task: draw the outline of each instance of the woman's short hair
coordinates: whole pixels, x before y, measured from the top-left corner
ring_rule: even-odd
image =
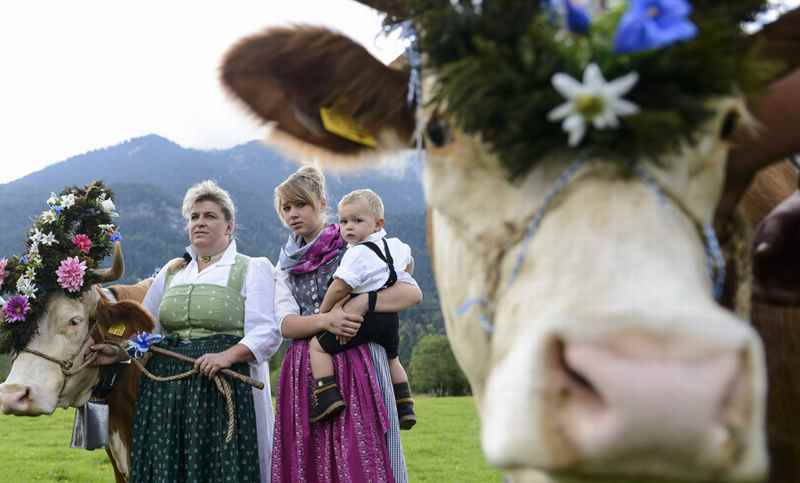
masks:
[[[205,180],[194,185],[188,189],[184,197],[182,205],[182,215],[186,220],[190,220],[192,208],[196,203],[206,201],[211,201],[217,204],[220,208],[226,221],[230,222],[235,224],[235,206],[229,193],[212,180]]]
[[[369,212],[377,219],[384,219],[384,206],[382,200],[379,195],[370,189],[358,189],[360,190],[355,190],[345,195],[338,204],[339,208],[359,201],[363,201],[367,207]]]
[[[286,203],[293,204],[310,204],[321,217],[324,224],[328,216],[323,209],[323,203],[327,204],[327,197],[324,174],[318,168],[311,166],[304,166],[291,175],[283,182],[276,187],[274,191],[274,203],[275,209],[282,223],[286,224],[282,212],[282,205]]]

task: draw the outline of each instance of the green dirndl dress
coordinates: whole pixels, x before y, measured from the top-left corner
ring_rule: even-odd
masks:
[[[226,378],[232,389],[235,415],[235,429],[233,439],[228,443],[224,442],[229,424],[225,400],[211,379],[199,374],[171,382],[156,382],[142,375],[134,423],[130,483],[231,482],[259,482],[260,476],[255,410],[251,388],[237,380]],[[243,338],[245,299],[240,293],[250,259],[242,255],[237,255],[226,287],[210,284],[201,284],[170,286],[173,274],[168,274],[165,284],[167,288],[160,306],[160,322],[167,337],[158,346],[195,358],[205,353],[225,351]],[[191,369],[191,364],[155,354],[148,362],[147,369],[157,376],[171,376]],[[249,376],[248,364],[240,363],[231,368]]]

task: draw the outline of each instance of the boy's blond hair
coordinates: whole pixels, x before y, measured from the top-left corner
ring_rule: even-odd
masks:
[[[364,201],[370,213],[377,219],[384,219],[384,206],[382,200],[378,194],[369,189],[360,189],[351,192],[345,195],[338,204],[339,209],[343,206],[351,204],[358,201]]]

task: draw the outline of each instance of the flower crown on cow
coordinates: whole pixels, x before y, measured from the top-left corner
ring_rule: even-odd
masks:
[[[38,216],[30,230],[26,242],[27,251],[24,255],[0,259],[0,293],[3,299],[0,329],[0,353],[21,349],[32,336],[35,330],[34,321],[44,312],[48,294],[59,290],[70,297],[77,298],[99,280],[94,271],[102,260],[111,253],[114,243],[121,238],[112,219],[117,217],[112,193],[100,182],[94,182],[83,188],[73,187],[67,188],[59,194],[52,193],[47,202],[47,208]]]
[[[425,56],[424,67],[433,67],[438,77],[432,102],[444,101],[462,130],[479,135],[490,144],[512,176],[524,173],[534,160],[554,151],[591,149],[625,161],[645,156],[658,159],[658,155],[691,141],[700,124],[713,114],[705,102],[715,97],[753,93],[775,74],[779,66],[758,56],[755,43],[742,27],[766,7],[764,1],[744,0],[525,0],[408,0],[408,17],[418,33],[414,40]],[[392,26],[406,19],[389,16],[386,23]]]

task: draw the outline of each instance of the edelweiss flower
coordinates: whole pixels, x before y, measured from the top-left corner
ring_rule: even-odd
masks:
[[[70,193],[61,197],[61,205],[64,209],[68,209],[74,205],[76,201],[76,198],[74,194]]]
[[[26,275],[18,279],[16,287],[18,292],[19,292],[31,299],[35,298],[35,294],[37,290],[37,288],[33,281],[33,277],[29,278],[27,272]]]
[[[60,200],[59,196],[55,193],[51,192],[50,196],[47,201],[47,204],[50,206],[58,205]]]
[[[596,129],[615,128],[619,125],[618,117],[634,114],[639,111],[638,105],[621,98],[631,90],[638,80],[638,74],[633,72],[610,82],[606,82],[597,64],[591,63],[585,69],[582,83],[566,74],[558,73],[553,76],[552,83],[555,89],[566,98],[566,102],[552,110],[547,116],[550,121],[563,121],[562,126],[565,132],[569,133],[569,146],[578,146],[587,131],[587,124],[591,123]]]
[[[57,241],[54,234],[51,232],[44,235],[41,237],[40,242],[43,245],[48,246],[52,246]]]
[[[46,210],[41,213],[39,220],[44,224],[49,224],[55,221],[56,219],[56,214],[51,210]]]

